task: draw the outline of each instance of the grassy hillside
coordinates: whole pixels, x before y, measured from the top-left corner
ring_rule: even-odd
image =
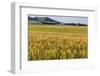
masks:
[[[61,59],[70,59],[83,58],[87,58],[88,56],[88,36],[87,31],[88,33],[88,27],[86,26],[65,26],[49,25],[38,25],[34,24],[36,25],[29,25],[28,38],[28,60],[44,60]]]

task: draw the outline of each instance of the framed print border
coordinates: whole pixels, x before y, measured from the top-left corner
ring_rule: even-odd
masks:
[[[11,72],[16,73],[18,73],[27,72],[23,70],[25,69],[22,68],[23,64],[21,63],[23,63],[22,50],[22,37],[23,39],[22,34],[22,23],[23,25],[22,20],[22,12],[23,10],[21,9],[26,8],[43,9],[54,10],[63,11],[67,11],[65,10],[74,11],[82,11],[80,12],[87,11],[95,13],[93,14],[96,19],[96,8],[86,7],[76,7],[68,6],[68,8],[63,8],[49,7],[43,7],[39,6],[41,7],[35,6],[33,5],[35,4],[29,3],[23,3],[13,2],[11,5]],[[96,21],[94,21],[95,23],[96,25]],[[47,62],[50,63],[52,62]],[[95,18],[94,20],[96,20]],[[57,62],[59,62],[58,60]]]

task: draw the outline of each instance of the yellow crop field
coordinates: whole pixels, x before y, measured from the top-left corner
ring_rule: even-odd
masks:
[[[29,61],[36,60],[49,60],[66,59],[73,59],[88,58],[88,26],[66,26],[50,25],[45,25],[33,24],[29,24],[28,27],[28,59]]]

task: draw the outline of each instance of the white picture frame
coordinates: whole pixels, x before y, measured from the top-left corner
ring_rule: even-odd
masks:
[[[95,67],[96,53],[95,46],[96,30],[96,10],[95,8],[87,7],[75,7],[69,6],[66,8],[49,7],[34,6],[34,4],[30,3],[21,3],[15,2],[11,4],[11,48],[11,72],[15,73],[34,72],[40,72],[55,71],[72,69],[79,68],[83,68],[88,69],[94,67]],[[57,60],[51,61],[53,60],[45,61],[35,61],[31,62],[27,61],[27,28],[28,30],[27,23],[27,15],[30,14],[47,15],[51,15],[72,16],[84,16],[88,17],[88,49],[92,51],[88,51],[88,59],[77,59],[61,60]],[[94,49],[95,51],[93,51]]]

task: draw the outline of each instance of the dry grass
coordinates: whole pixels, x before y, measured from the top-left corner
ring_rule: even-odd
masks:
[[[87,31],[87,27],[75,26],[53,26],[47,25],[43,26],[35,25],[29,25],[29,29],[28,42],[28,59],[29,61],[34,60],[45,60],[62,59],[70,59],[83,58],[87,58],[88,56],[88,40]]]

